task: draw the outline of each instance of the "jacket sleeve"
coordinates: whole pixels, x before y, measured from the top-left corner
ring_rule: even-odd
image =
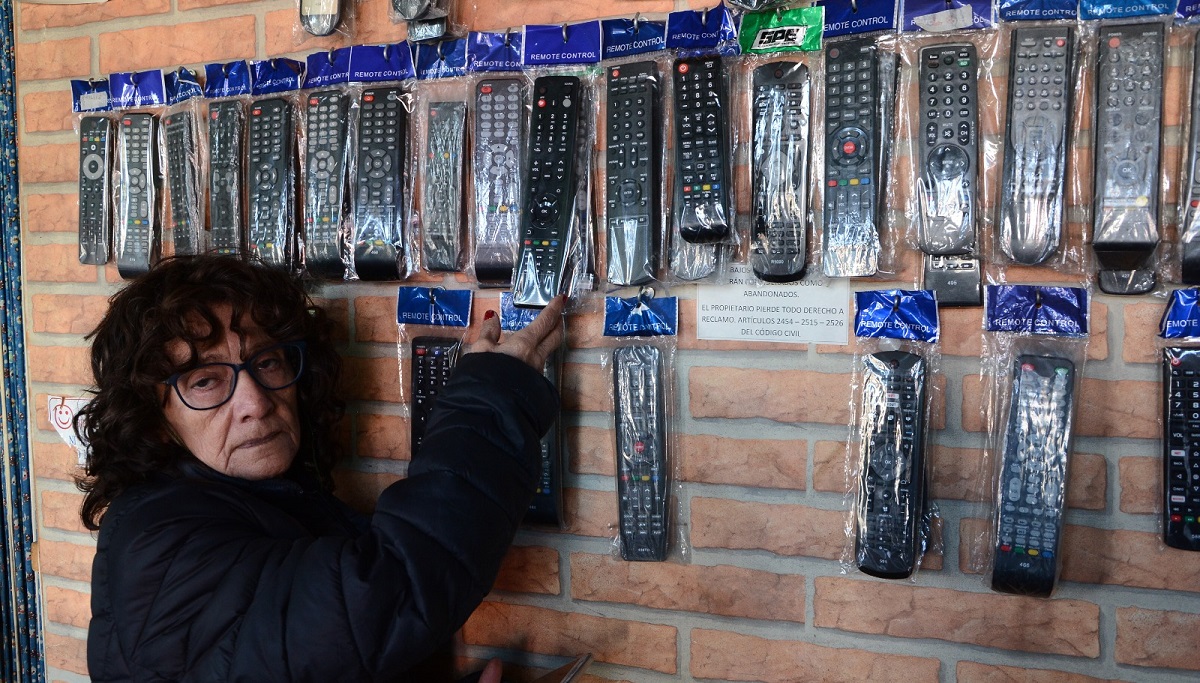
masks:
[[[360,537],[272,538],[270,517],[227,491],[163,497],[112,519],[113,525],[97,550],[107,558],[105,572],[119,650],[136,680],[235,681],[248,680],[341,681],[395,680],[453,634],[489,591],[534,489],[542,435],[552,420],[557,397],[551,384],[523,363],[502,354],[466,354],[439,400],[422,447],[409,467],[409,476],[382,492],[368,532]]]

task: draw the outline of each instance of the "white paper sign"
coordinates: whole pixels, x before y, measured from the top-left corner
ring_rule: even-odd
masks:
[[[848,341],[848,319],[850,289],[847,279],[826,279],[822,277],[795,283],[769,283],[758,280],[746,264],[734,264],[729,267],[727,282],[717,285],[699,285],[697,300],[697,338],[711,340],[757,341],[846,345]]]
[[[76,434],[74,430],[74,418],[80,409],[88,403],[90,399],[82,398],[61,397],[50,395],[48,399],[48,410],[49,420],[63,441],[76,450],[79,466],[85,465],[88,453],[88,446]]]

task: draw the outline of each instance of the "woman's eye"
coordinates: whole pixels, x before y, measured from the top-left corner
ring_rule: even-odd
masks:
[[[226,380],[221,372],[215,370],[203,369],[199,369],[189,374],[186,379],[185,388],[188,391],[203,392],[216,390],[222,386]]]

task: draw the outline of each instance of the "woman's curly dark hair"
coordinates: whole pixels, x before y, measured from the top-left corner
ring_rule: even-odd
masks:
[[[77,415],[75,428],[91,449],[84,475],[76,484],[86,494],[80,514],[85,526],[96,531],[110,503],[124,491],[159,474],[177,472],[182,463],[194,459],[187,449],[166,436],[170,433],[163,411],[163,381],[181,368],[167,356],[167,343],[180,338],[191,348],[191,357],[182,367],[195,363],[200,350],[219,341],[224,329],[213,309],[224,304],[232,307],[231,330],[239,334],[237,323],[246,312],[273,340],[304,340],[306,344],[305,371],[298,384],[299,419],[304,428],[298,461],[314,466],[318,477],[327,485],[334,458],[334,425],[342,416],[345,404],[334,395],[340,372],[340,359],[331,340],[333,323],[286,272],[226,256],[209,255],[167,259],[110,298],[107,314],[87,338],[92,341],[91,364],[95,382],[94,397]],[[208,323],[197,327],[198,318]]]

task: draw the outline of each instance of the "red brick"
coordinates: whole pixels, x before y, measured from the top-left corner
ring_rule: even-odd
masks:
[[[311,299],[316,306],[324,310],[333,325],[332,338],[335,344],[343,345],[349,342],[349,302],[344,299],[336,298],[327,298],[312,296]],[[394,335],[391,341],[395,341]]]
[[[973,662],[960,661],[956,666],[957,683],[1122,683],[1116,679],[1102,679],[1085,675],[1044,669],[1022,669],[1017,667],[989,665]]]
[[[253,0],[177,0],[177,9],[180,11],[185,11],[209,7],[248,3]],[[375,4],[382,4],[377,2]]]
[[[290,9],[268,12],[265,17],[266,52],[272,55],[320,50],[344,46],[351,44],[349,33],[336,31],[326,36],[313,36],[305,32],[297,23],[296,9]]]
[[[847,542],[844,531],[848,514],[840,510],[825,510],[797,505],[773,504],[697,497],[692,499],[690,528],[692,545],[697,548],[721,548],[743,550],[763,550],[785,556],[804,556],[831,559],[840,559]]]
[[[23,40],[17,42],[16,61],[16,77],[19,82],[35,80],[81,77],[89,75],[91,68],[91,38],[81,37],[33,42]]]
[[[1200,567],[1196,563],[1178,562],[1179,551],[1165,547],[1162,543],[1159,534],[1136,531],[1099,529],[1080,525],[1068,525],[1063,533],[1062,578],[1068,581],[1147,588],[1174,591],[1200,591]]]
[[[108,0],[102,4],[66,5],[45,5],[29,4],[21,6],[20,23],[22,30],[32,30],[57,27],[82,26],[118,18],[146,16],[170,12],[170,0]]]
[[[374,510],[377,499],[384,489],[399,480],[400,476],[389,473],[378,473],[362,472],[346,469],[334,469],[333,476],[336,487],[335,492],[338,497],[360,513],[368,514]]]
[[[485,601],[473,614],[461,631],[466,644],[515,649],[548,655],[577,656],[585,652],[592,652],[596,661],[674,674],[678,669],[676,646],[677,632],[676,627],[564,612],[534,607]]]
[[[1163,667],[1196,671],[1200,671],[1200,651],[1196,647],[1196,633],[1200,631],[1200,615],[1180,612],[1150,610],[1137,607],[1125,607],[1116,609],[1116,638],[1114,658],[1120,664],[1148,667]]]
[[[971,593],[941,588],[921,587],[900,583],[818,576],[815,580],[814,626],[896,638],[924,638],[1004,649],[1095,658],[1099,656],[1099,606],[1084,601],[1063,599],[1050,600],[994,594]]]
[[[25,133],[69,131],[74,126],[75,115],[72,111],[72,100],[70,90],[55,90],[40,92],[29,92],[21,97],[22,106],[21,119]]]
[[[603,335],[603,311],[588,311],[572,312],[566,318],[567,324],[566,333],[568,343],[571,349],[598,348],[607,345],[608,342]]]
[[[807,443],[802,440],[756,439],[737,439],[706,435],[684,434],[679,439],[682,467],[682,478],[685,481],[767,488],[805,490]]]
[[[519,546],[513,545],[509,550],[505,557],[493,589],[514,592],[553,595],[560,595],[562,590],[559,566],[559,553],[554,548],[537,546]]]
[[[174,66],[180,64],[226,61],[254,57],[255,33],[255,16],[247,15],[197,22],[145,27],[121,31],[101,33],[99,37],[101,71],[112,72]],[[213,36],[220,36],[220,40],[212,40]]]
[[[38,541],[38,550],[39,570],[41,574],[86,582],[91,581],[91,571],[95,550],[93,546],[51,540],[43,538]]]
[[[612,409],[611,368],[603,368],[598,365],[574,363],[564,363],[562,374],[562,385],[560,389],[563,409],[567,411],[578,411],[610,413]]]
[[[26,244],[23,249],[24,267],[23,279],[27,282],[62,282],[93,283],[97,281],[97,269],[93,266],[82,265],[78,261],[78,247],[74,244]]]
[[[1122,512],[1130,514],[1158,514],[1162,508],[1162,462],[1160,457],[1121,457],[1118,463],[1120,482],[1120,495],[1119,508]]]
[[[597,474],[611,477],[615,476],[615,438],[613,430],[590,427],[569,427],[565,429],[568,452],[571,456],[570,471],[585,474]]]
[[[50,622],[81,628],[87,628],[91,618],[89,594],[52,585],[47,585],[42,588],[46,619]]]
[[[53,479],[74,483],[75,476],[83,476],[84,472],[78,463],[76,450],[61,441],[48,443],[37,441],[31,443],[33,458],[33,468],[35,477]]]
[[[56,634],[52,632],[43,632],[45,660],[47,666],[86,676],[88,672],[87,668],[86,645],[86,640]]]
[[[695,628],[691,632],[690,674],[696,678],[744,681],[760,681],[764,683],[791,683],[797,681],[821,681],[825,683],[858,683],[862,681],[896,680],[898,672],[903,672],[903,681],[935,683],[939,680],[940,663],[937,659],[880,653],[848,648],[833,648],[800,641],[773,640],[725,631]]]
[[[51,232],[76,232],[78,223],[78,201],[77,194],[73,192],[60,194],[25,194],[25,208],[22,214],[22,226],[26,231],[38,233]]]
[[[618,521],[616,500],[615,483],[612,490],[602,491],[588,489],[566,488],[564,493],[566,512],[566,532],[573,535],[615,538]]]
[[[990,465],[985,469],[983,452],[977,449],[952,448],[936,444],[929,449],[931,457],[932,493],[934,498],[973,501],[991,500],[994,495],[994,474]],[[1069,507],[1098,510],[1105,507],[1107,483],[1107,464],[1104,456],[1082,453],[1073,453],[1069,465],[1067,493]]]
[[[401,388],[401,382],[396,357],[359,357],[343,356],[342,388],[345,398],[352,400],[381,401],[398,403],[404,400]],[[409,370],[406,364],[405,382],[409,381]]]
[[[356,452],[359,457],[404,460],[410,460],[410,423],[407,418],[391,415],[360,414],[355,417],[356,435],[357,433]]]
[[[64,143],[33,145],[22,143],[19,148],[19,172],[22,186],[31,183],[78,182],[79,147],[77,142]],[[75,229],[77,217],[67,229]]]
[[[41,521],[43,526],[70,531],[88,532],[82,524],[80,513],[83,498],[82,494],[66,493],[55,491],[41,491]]]
[[[399,42],[407,37],[407,22],[394,23],[389,13],[391,8],[389,2],[372,1],[374,2],[359,2],[353,9],[353,28],[349,30],[356,44],[377,44]],[[452,8],[451,23],[466,23],[461,15],[465,12],[474,15],[474,4],[467,7],[454,3],[450,3]]]
[[[83,336],[92,331],[100,321],[108,308],[107,297],[100,296],[57,294],[36,294],[31,297],[33,318],[33,328],[34,332],[65,333]]]
[[[397,303],[395,297],[358,296],[354,300],[354,337],[356,341],[365,342],[388,342],[395,343],[399,337],[399,328],[397,324],[396,311]]]
[[[817,491],[834,492],[840,493],[845,491],[848,486],[847,471],[849,464],[847,452],[847,446],[846,442],[818,441],[815,445],[814,451],[813,476],[812,488]]]
[[[92,381],[89,350],[85,347],[51,347],[29,346],[27,350],[29,381],[84,385],[90,385]]]
[[[1158,417],[1160,403],[1158,382],[1131,380],[1104,380],[1084,377],[1076,411],[1076,435],[1139,438],[1157,438],[1159,434]],[[978,375],[968,375],[963,378],[962,425],[966,431],[984,431],[983,385]]]
[[[708,566],[668,563],[628,562],[602,555],[571,553],[571,598],[578,600],[633,604],[658,610],[675,610],[739,618],[800,622],[804,621],[805,580],[803,576],[787,575],[723,565]]]
[[[849,424],[849,375],[800,370],[766,370],[695,366],[689,370],[689,391],[692,416],[698,418],[764,418],[780,422],[815,422],[831,424]]]

